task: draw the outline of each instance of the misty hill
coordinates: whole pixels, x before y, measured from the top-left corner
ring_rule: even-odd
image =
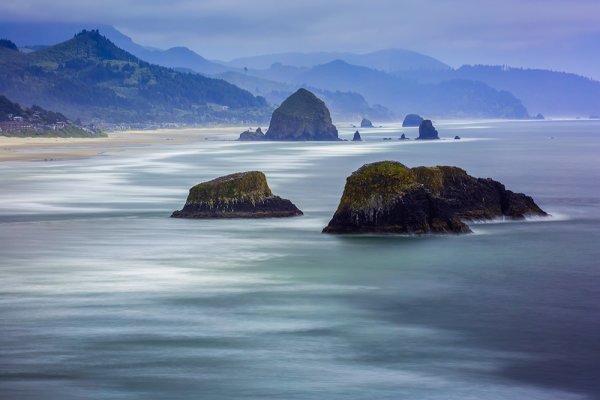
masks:
[[[316,66],[309,69],[283,66],[276,64],[267,70],[248,72],[284,82],[297,84],[307,87],[315,87],[331,91],[348,91],[360,93],[368,102],[380,104],[398,114],[417,113],[432,116],[458,117],[501,118],[528,118],[528,113],[522,103],[509,92],[497,90],[483,83],[462,79],[454,79],[431,83],[423,83],[389,74],[384,72],[365,67],[352,65],[340,59],[326,64]]]
[[[541,113],[552,116],[568,116],[573,117],[595,115],[600,114],[600,82],[583,77],[574,74],[535,69],[510,68],[498,66],[464,66],[453,72],[456,77],[482,81],[495,88],[509,91],[519,97],[532,114]]]
[[[325,102],[331,113],[332,118],[337,121],[347,121],[360,119],[366,116],[382,121],[386,121],[393,120],[396,116],[388,109],[380,105],[370,106],[363,96],[358,93],[352,92],[333,91],[321,89],[314,87],[305,87],[309,90],[314,93]],[[278,82],[260,78],[248,74],[231,71],[215,75],[214,76],[225,80],[258,96],[263,96],[271,104],[278,106],[293,93],[303,86],[301,85]]]
[[[197,122],[220,121],[265,120],[270,112],[265,100],[222,80],[209,78],[196,74],[186,74],[148,63],[119,48],[97,31],[84,31],[68,41],[26,54],[8,48],[0,48],[0,92],[23,104],[35,104],[59,110],[72,118],[88,120],[95,118],[113,122],[166,121]]]
[[[162,66],[174,68],[186,68],[192,71],[207,75],[226,71],[232,69],[215,62],[210,61],[189,49],[185,47],[175,47],[165,50],[140,45],[136,43],[129,37],[110,25],[101,25],[85,23],[41,22],[10,22],[0,24],[0,37],[11,38],[21,48],[33,49],[57,44],[68,40],[72,37],[74,32],[79,32],[91,26],[98,30],[118,47],[145,61]]]
[[[391,73],[408,70],[446,70],[451,67],[434,58],[412,51],[396,49],[389,49],[363,54],[359,54],[343,52],[283,53],[241,58],[235,59],[225,65],[240,68],[261,69],[265,69],[276,63],[298,67],[308,67],[308,68],[338,60],[342,60],[350,64],[367,67]]]

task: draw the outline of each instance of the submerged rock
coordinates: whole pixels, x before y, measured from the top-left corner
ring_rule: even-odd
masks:
[[[315,141],[338,140],[338,133],[336,128],[332,123],[331,117],[325,103],[308,90],[301,88],[289,97],[273,112],[269,127],[265,137],[266,140],[286,141]]]
[[[402,125],[404,127],[418,127],[420,124],[424,119],[420,116],[416,114],[407,114],[405,118]]]
[[[237,140],[244,141],[260,141],[265,140],[265,135],[262,131],[260,127],[254,131],[248,130],[244,132],[241,133],[239,139]]]
[[[384,161],[365,165],[348,177],[339,206],[328,226],[324,228],[323,233],[392,233],[413,234],[436,233],[465,233],[471,230],[462,220],[473,220],[490,219],[503,216],[516,219],[520,219],[527,215],[548,215],[537,206],[531,197],[505,189],[504,185],[489,178],[485,179],[472,177],[460,168],[447,166],[409,168],[399,162]]]
[[[265,175],[261,172],[255,171],[227,175],[207,182],[201,183],[191,188],[185,204],[182,210],[173,212],[171,217],[180,218],[256,218],[289,217],[304,214],[289,200],[283,199],[278,196],[274,196],[269,187]]]
[[[354,135],[352,141],[362,141],[362,139],[358,130],[354,133]]]
[[[419,128],[419,135],[417,139],[418,140],[435,140],[440,139],[437,131],[434,127],[431,121],[432,120],[424,120],[420,123]]]
[[[366,128],[373,128],[373,124],[372,123],[369,119],[365,118],[363,118],[361,122],[361,127]]]

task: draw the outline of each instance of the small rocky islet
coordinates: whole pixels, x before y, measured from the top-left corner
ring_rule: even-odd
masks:
[[[373,122],[366,118],[363,118],[360,125],[362,129],[363,128],[372,128],[374,127],[372,123]]]
[[[183,209],[173,212],[172,218],[274,218],[304,215],[291,201],[274,195],[269,188],[265,174],[259,171],[250,171],[228,175],[195,185],[191,188]]]
[[[472,231],[462,220],[487,220],[499,217],[522,219],[528,215],[543,216],[547,215],[529,196],[507,190],[501,183],[489,178],[476,178],[469,175],[461,168],[449,166],[423,167],[410,168],[398,162],[392,161],[383,161],[364,165],[348,177],[337,211],[323,232],[340,234],[373,233],[420,234],[435,233],[467,233]]]

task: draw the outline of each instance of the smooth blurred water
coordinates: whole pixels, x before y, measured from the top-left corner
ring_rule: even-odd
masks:
[[[196,144],[137,148],[84,160],[48,162],[4,162],[0,168],[0,399],[600,399],[600,121],[532,121],[524,122],[436,123],[442,138],[462,137],[461,141],[399,142],[400,131],[415,138],[416,128],[387,127],[361,130],[363,143],[248,143],[206,141]],[[409,165],[458,165],[473,175],[497,179],[513,190],[529,194],[553,217],[523,222],[494,222],[473,225],[474,234],[459,236],[332,236],[319,233],[336,209],[347,176],[364,163],[389,159]],[[246,170],[264,170],[273,192],[293,201],[306,215],[288,219],[248,220],[185,220],[168,218],[173,210],[181,208],[190,186],[221,175]],[[344,128],[340,136],[350,139],[355,129]]]

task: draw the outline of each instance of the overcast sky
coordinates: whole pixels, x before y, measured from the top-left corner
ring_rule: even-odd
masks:
[[[238,0],[93,0],[21,0],[0,2],[0,18],[9,21],[30,21],[87,22],[112,25],[141,44],[162,48],[185,45],[208,58],[228,60],[236,57],[290,51],[344,51],[365,52],[387,48],[402,48],[422,52],[456,67],[462,64],[485,63],[547,68],[575,72],[600,80],[600,0],[381,0],[359,1],[337,0],[305,0],[301,1],[267,0],[242,1]]]

